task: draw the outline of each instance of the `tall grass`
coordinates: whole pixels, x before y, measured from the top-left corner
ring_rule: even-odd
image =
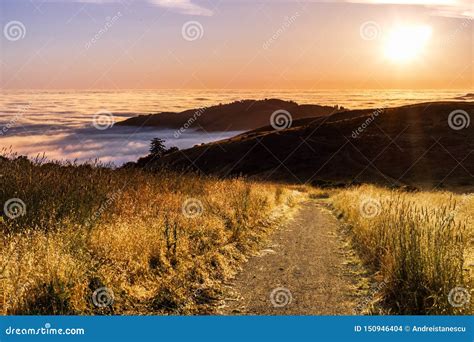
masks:
[[[8,159],[0,158],[0,203],[2,207],[9,199],[18,198],[26,204],[26,210],[18,218],[12,218],[3,210],[0,222],[0,314],[188,314],[212,312],[213,302],[219,297],[222,282],[235,274],[241,264],[269,232],[276,208],[293,205],[292,191],[270,184],[259,184],[241,179],[221,180],[193,175],[164,172],[153,174],[134,169],[113,170],[99,165],[83,165],[31,162],[23,158]],[[115,304],[102,307],[94,304],[93,294],[105,287]]]
[[[332,203],[349,224],[356,244],[367,264],[379,272],[384,282],[383,291],[384,301],[391,313],[412,314],[472,314],[472,300],[466,303],[456,296],[452,289],[463,288],[469,293],[474,286],[472,273],[474,224],[474,195],[456,195],[446,192],[427,192],[413,193],[377,188],[373,186],[362,186],[341,191],[332,198]]]

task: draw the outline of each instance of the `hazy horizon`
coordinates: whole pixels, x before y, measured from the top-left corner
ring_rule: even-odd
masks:
[[[193,128],[175,137],[176,131],[171,129],[133,128],[114,126],[104,130],[98,130],[93,127],[95,113],[105,113],[104,118],[111,118],[110,124],[115,123],[140,114],[149,114],[168,111],[175,112],[196,108],[200,108],[245,99],[280,98],[284,100],[291,100],[301,104],[316,104],[332,106],[342,106],[351,109],[392,107],[429,101],[452,100],[467,94],[468,90],[421,91],[385,90],[343,90],[277,90],[273,91],[263,90],[135,90],[121,91],[117,90],[73,91],[66,90],[18,91],[4,91],[0,101],[0,145],[12,149],[16,152],[33,157],[44,152],[50,159],[77,160],[82,162],[99,158],[104,162],[113,162],[117,164],[135,160],[147,154],[150,140],[156,137],[160,137],[166,140],[166,145],[188,148],[198,144],[227,138],[242,132],[197,132]]]

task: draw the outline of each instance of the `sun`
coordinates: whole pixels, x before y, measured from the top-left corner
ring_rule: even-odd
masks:
[[[386,40],[385,49],[385,56],[393,62],[400,63],[406,63],[412,61],[422,53],[431,36],[432,32],[431,27],[424,25],[418,26],[400,26],[393,29],[389,34]]]

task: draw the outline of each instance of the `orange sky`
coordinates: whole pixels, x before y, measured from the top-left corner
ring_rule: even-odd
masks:
[[[360,88],[442,88],[473,89],[473,35],[472,4],[462,0],[412,1],[424,6],[406,5],[407,1],[362,0],[358,1],[259,2],[243,1],[136,1],[128,5],[106,0],[100,3],[83,2],[8,0],[0,4],[3,33],[0,47],[1,87],[11,89],[67,89],[200,88],[206,89],[229,88]],[[422,41],[414,38],[420,27],[429,28],[430,34]],[[19,38],[9,29],[14,22],[21,33]],[[393,32],[406,32],[402,39],[395,40]],[[393,46],[387,55],[388,46]]]

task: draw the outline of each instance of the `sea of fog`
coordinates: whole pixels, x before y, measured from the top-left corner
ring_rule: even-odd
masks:
[[[160,130],[149,128],[128,127],[108,125],[106,129],[97,129],[94,120],[97,113],[107,113],[114,123],[136,115],[197,108],[244,99],[279,98],[304,103],[328,105],[341,105],[350,109],[388,107],[420,102],[442,100],[451,100],[470,92],[465,90],[433,91],[429,90],[411,91],[386,90],[382,91],[327,90],[321,91],[295,90],[194,90],[144,90],[122,91],[8,91],[2,90],[0,100],[0,148],[5,152],[14,152],[31,157],[42,155],[55,160],[74,160],[82,162],[98,159],[103,162],[118,165],[134,160],[147,154],[150,140],[156,137],[165,138],[167,146],[176,146],[181,149],[191,147],[197,144],[220,140],[239,134],[241,132],[218,132],[208,133],[187,129],[182,135],[173,130]]]

